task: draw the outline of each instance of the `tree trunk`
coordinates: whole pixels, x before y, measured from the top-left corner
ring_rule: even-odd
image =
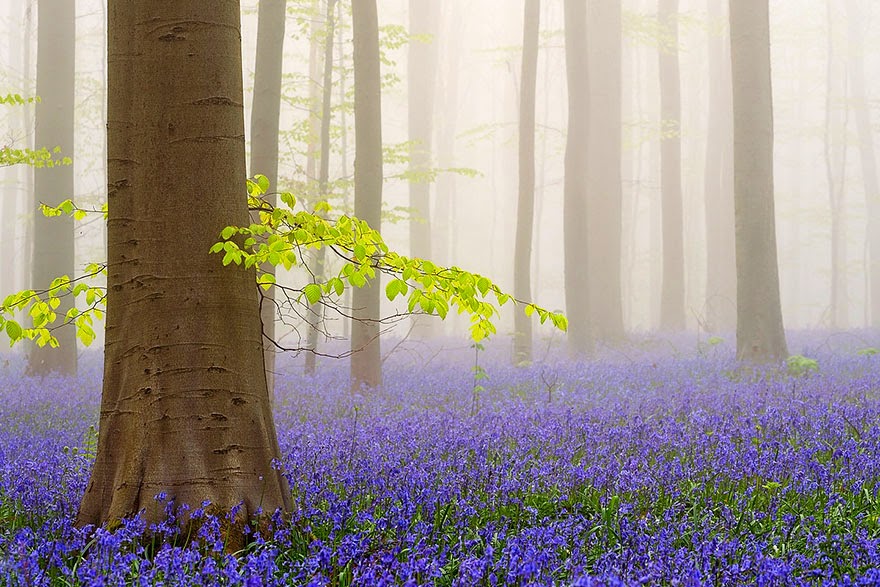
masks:
[[[408,128],[410,147],[409,169],[411,173],[420,174],[427,172],[431,166],[433,111],[438,48],[436,36],[436,24],[439,18],[439,3],[422,0],[409,0],[409,32],[411,36],[429,36],[430,39],[417,38],[410,40],[407,68],[408,106]],[[412,257],[431,258],[430,182],[423,180],[409,182],[410,207],[415,216],[410,222],[410,252]]]
[[[278,189],[278,153],[282,71],[286,13],[286,0],[260,0],[258,7],[258,25],[255,68],[253,105],[251,115],[251,175],[264,174],[270,182],[270,192],[264,197],[270,205],[275,206],[277,199],[274,194]],[[275,288],[271,287],[267,290],[261,290],[260,313],[262,323],[264,358],[270,401],[274,401],[275,341],[275,320],[277,312],[274,299]],[[275,267],[267,263],[261,270],[274,275]]]
[[[592,275],[592,266],[588,264],[588,247],[592,246],[588,237],[588,218],[587,185],[586,180],[590,97],[588,81],[587,56],[586,4],[581,0],[565,0],[564,9],[566,66],[568,89],[568,118],[566,147],[564,163],[564,209],[563,213],[564,247],[564,280],[566,313],[569,321],[568,338],[570,352],[575,355],[582,355],[593,351],[593,340],[590,319],[590,280],[587,275]]]
[[[26,288],[16,288],[16,265],[24,261],[16,253],[18,247],[17,230],[19,224],[18,213],[18,204],[22,194],[22,185],[21,180],[23,173],[31,173],[26,166],[15,165],[6,167],[4,171],[5,181],[2,204],[2,240],[5,250],[14,252],[4,256],[0,268],[0,296],[4,297],[9,294]],[[12,69],[13,77],[6,82],[18,92],[26,96],[30,95],[25,86],[27,73],[22,70],[21,75],[15,75],[15,70],[23,66],[23,44],[30,41],[22,33],[22,24],[24,13],[22,4],[10,1],[9,5],[7,37],[8,41],[9,59]],[[24,133],[27,128],[25,107],[15,107],[11,114],[13,128],[18,132]],[[19,147],[27,146],[23,144]]]
[[[708,0],[710,27],[708,38],[709,74],[709,94],[705,172],[705,214],[707,253],[706,311],[706,321],[710,331],[733,331],[736,323],[736,282],[733,183],[732,89],[730,75],[730,45],[727,30],[726,12],[717,0]]]
[[[830,322],[831,328],[846,328],[848,320],[845,223],[845,181],[847,152],[846,137],[847,116],[845,108],[835,107],[834,87],[843,88],[845,105],[846,91],[846,82],[834,49],[833,32],[833,18],[832,1],[827,1],[826,8],[828,32],[827,40],[826,85],[824,144],[824,155],[831,224],[831,247]]]
[[[74,102],[75,1],[71,0],[38,0],[37,94],[43,100],[36,108],[36,123],[35,142],[39,147],[60,148],[63,156],[73,157],[74,144]],[[53,279],[62,275],[74,276],[74,220],[68,216],[47,218],[37,209],[40,203],[54,205],[74,195],[74,167],[70,165],[34,170],[34,188],[37,207],[34,211],[34,244],[32,278],[33,287],[37,289],[47,288]],[[71,325],[53,331],[60,344],[58,348],[33,346],[28,357],[27,372],[32,375],[43,375],[54,371],[71,376],[77,372],[77,350],[75,330]],[[73,304],[72,296],[65,296],[55,312],[62,319]]]
[[[328,0],[325,18],[324,45],[321,104],[319,113],[320,127],[319,142],[320,146],[318,188],[319,199],[328,198],[330,146],[330,126],[332,119],[333,61],[334,30],[335,22],[334,13],[336,0]],[[316,369],[316,353],[320,326],[323,321],[323,306],[320,302],[309,306],[310,318],[315,321],[310,327],[307,335],[307,348],[311,351],[305,355],[305,372],[309,375],[314,374]],[[312,271],[318,281],[323,279],[326,256],[326,247],[314,251]]]
[[[535,128],[537,65],[540,18],[540,0],[525,0],[523,35],[523,44],[520,83],[519,130],[519,180],[514,262],[514,296],[521,300],[531,300],[531,267],[535,195]],[[531,319],[518,309],[515,315],[514,342],[514,364],[530,363],[532,358],[532,330]]]
[[[773,162],[773,115],[770,64],[769,10],[768,0],[729,0],[734,124],[734,179],[737,285],[737,357],[742,360],[757,361],[771,361],[785,358],[787,351],[780,304],[774,205]]]
[[[337,37],[336,42],[340,52],[342,65],[338,83],[338,100],[340,104],[345,104],[349,95],[347,84],[349,70],[345,66],[344,52],[343,48],[346,42],[344,31],[347,5],[343,3],[337,3],[337,13],[336,23]],[[342,108],[340,114],[340,126],[342,130],[340,140],[340,146],[339,177],[349,177],[349,136],[348,113],[347,108]],[[347,211],[351,210],[351,188],[346,184],[343,188],[342,194],[343,208]],[[351,334],[351,316],[342,316],[343,337],[348,338]],[[352,293],[351,288],[344,288],[342,306],[346,308],[352,308]]]
[[[870,299],[870,323],[872,327],[880,327],[880,185],[876,162],[876,155],[867,94],[865,87],[864,45],[862,28],[863,22],[858,0],[847,0],[846,4],[851,48],[849,59],[849,74],[851,95],[859,144],[859,148],[867,211],[867,226],[869,257],[869,268],[868,272]]]
[[[381,229],[382,179],[381,89],[377,7],[376,0],[352,0],[354,52],[355,168],[354,172],[355,194],[355,215],[376,230]],[[351,378],[353,389],[378,387],[382,380],[379,329],[381,287],[378,276],[363,287],[354,289],[352,299]]]
[[[322,27],[325,23],[318,18],[321,8],[321,0],[311,0],[311,22],[309,28],[309,64],[308,137],[306,159],[306,186],[304,190],[309,205],[318,198],[315,186],[317,182],[320,160],[321,140],[320,129],[322,113],[321,106],[323,92],[319,81],[322,77],[323,65]],[[313,375],[316,371],[318,337],[323,316],[323,307],[320,302],[315,304],[309,304],[306,321],[308,325],[306,337],[304,364],[304,374]],[[314,274],[318,261],[318,253],[323,249],[306,251],[308,265],[313,277],[312,282],[318,282],[319,276]]]
[[[23,289],[34,289],[33,279],[34,253],[34,215],[39,212],[35,210],[34,177],[32,170],[26,170],[25,175],[24,195],[21,204],[22,209],[26,211],[23,220],[23,236],[21,244],[21,261],[19,265],[19,277]],[[28,2],[25,7],[23,62],[23,74],[25,79],[29,80],[31,75],[33,56],[31,39],[33,34],[34,7],[32,2]],[[25,128],[34,128],[35,115],[31,115],[32,110],[28,109],[25,115],[26,123]],[[25,140],[25,146],[34,149],[35,145],[29,133]],[[27,87],[29,95],[31,88],[29,83]]]
[[[460,23],[460,14],[457,3],[451,3],[448,7],[449,13],[445,20],[444,44],[446,57],[445,62],[446,66],[442,92],[441,123],[438,129],[437,145],[438,163],[441,168],[452,168],[455,163],[455,138],[458,116],[458,96],[461,44],[458,35]],[[434,243],[434,249],[432,253],[439,264],[445,266],[453,264],[451,248],[451,233],[454,222],[452,218],[452,205],[456,192],[456,173],[441,173],[437,180],[435,203],[434,224],[437,228],[432,236]]]
[[[624,337],[622,310],[621,262],[622,216],[622,144],[621,99],[622,16],[620,0],[595,0],[588,3],[588,19],[587,32],[589,83],[589,120],[587,176],[587,189],[590,210],[588,226],[589,250],[589,266],[590,315],[594,334],[599,340],[618,341]]]
[[[671,331],[680,331],[685,329],[685,292],[682,189],[681,172],[681,97],[678,46],[678,0],[659,0],[658,20],[670,43],[670,47],[659,46],[659,73],[661,112],[661,174],[663,265],[660,323],[661,329]]]
[[[409,0],[409,34],[420,38],[410,38],[407,68],[409,171],[414,176],[424,175],[431,169],[432,139],[438,48],[436,31],[440,13],[440,3],[421,0]],[[432,258],[432,223],[430,201],[431,183],[427,177],[412,178],[408,181],[410,205],[412,217],[409,223],[410,256],[425,259]],[[428,338],[432,334],[434,321],[430,316],[414,316],[414,334],[421,338]]]
[[[290,508],[290,495],[284,476],[271,465],[280,455],[268,396],[255,272],[234,264],[224,267],[209,251],[225,226],[247,224],[240,19],[238,2],[209,4],[196,0],[152,3],[129,0],[111,2],[108,21],[108,258],[105,362],[97,456],[77,519],[79,525],[113,522],[143,509],[148,522],[164,519],[164,504],[153,498],[160,493],[195,509],[208,499],[219,512],[243,503],[239,521],[261,509],[267,512]]]

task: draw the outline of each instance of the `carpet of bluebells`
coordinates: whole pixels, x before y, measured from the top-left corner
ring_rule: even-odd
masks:
[[[100,385],[100,358],[86,356],[78,379],[26,379],[21,359],[8,355],[0,373],[0,585],[603,585],[880,585],[880,357],[865,348],[872,335],[862,332],[858,343],[834,346],[812,334],[790,348],[818,362],[786,370],[785,365],[758,370],[738,365],[728,344],[642,342],[604,351],[593,362],[565,362],[562,351],[552,349],[528,367],[509,366],[507,349],[488,349],[479,360],[488,377],[474,379],[473,351],[399,350],[385,364],[386,385],[382,390],[353,396],[348,392],[346,365],[325,359],[315,377],[305,377],[295,360],[286,365],[278,383],[277,428],[295,506],[292,517],[275,516],[270,536],[253,532],[249,545],[234,554],[224,547],[219,520],[201,525],[201,540],[183,542],[172,523],[150,529],[136,517],[114,531],[73,528],[76,507],[84,489],[94,449],[89,426],[96,424]]]

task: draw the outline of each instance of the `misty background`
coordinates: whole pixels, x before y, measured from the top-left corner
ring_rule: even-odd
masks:
[[[775,202],[783,318],[787,329],[866,327],[880,318],[870,315],[865,190],[859,148],[858,108],[868,108],[871,137],[880,131],[880,41],[871,33],[878,24],[880,5],[870,1],[781,0],[770,2],[775,135]],[[433,165],[441,170],[431,185],[432,258],[492,277],[505,291],[513,291],[513,257],[517,207],[517,129],[523,16],[522,1],[436,0],[434,33],[410,38],[407,0],[382,0],[379,4],[383,65],[383,139],[386,151],[383,234],[392,249],[409,252],[409,189],[405,174],[408,133],[407,59],[411,42],[436,45],[438,60],[433,85]],[[680,133],[661,116],[658,57],[671,43],[657,16],[657,0],[623,1],[622,93],[622,281],[624,325],[632,333],[659,329],[662,268],[660,146]],[[685,314],[687,330],[707,329],[707,211],[707,155],[713,82],[727,53],[726,0],[681,0],[677,19],[681,112],[681,174],[683,205]],[[542,3],[537,77],[535,229],[533,245],[532,298],[545,308],[564,311],[562,226],[564,157],[567,110],[562,1],[546,1]],[[98,0],[76,1],[76,96],[74,152],[75,194],[64,194],[85,206],[98,206],[105,200],[105,3]],[[302,1],[289,3],[285,50],[278,189],[297,192],[306,179],[310,39],[315,20]],[[3,198],[0,202],[0,295],[31,287],[29,264],[36,201],[46,201],[46,194],[33,194],[33,168],[15,165],[0,170]],[[2,0],[0,14],[5,40],[0,48],[3,93],[36,94],[36,1]],[[330,163],[335,207],[343,209],[350,200],[354,146],[352,113],[341,107],[334,111],[334,152]],[[105,259],[103,220],[94,216],[76,223],[76,267]],[[34,147],[34,108],[0,108],[3,145]],[[257,22],[256,2],[245,1],[242,10],[246,125],[250,123]],[[344,15],[335,50],[336,101],[352,90],[350,17]],[[861,57],[865,69],[864,101],[854,87],[853,67]],[[468,322],[453,318],[434,332],[464,333]],[[498,333],[512,333],[512,311],[504,310]],[[537,337],[558,336],[549,325],[535,328]],[[345,326],[339,321],[328,325],[332,333],[344,334]],[[295,271],[279,280],[294,283],[305,275]],[[839,230],[838,247],[832,247],[832,225]],[[854,20],[852,4],[862,13]]]

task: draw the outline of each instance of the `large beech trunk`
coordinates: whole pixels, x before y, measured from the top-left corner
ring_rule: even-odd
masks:
[[[199,0],[117,1],[110,4],[108,26],[108,203],[108,295],[104,377],[97,456],[78,516],[78,525],[111,522],[144,509],[147,521],[163,518],[163,504],[153,498],[162,491],[177,502],[197,507],[207,499],[221,512],[243,502],[240,516],[289,507],[289,491],[282,475],[271,463],[280,456],[268,395],[254,273],[234,265],[223,267],[218,257],[207,252],[225,226],[247,224],[239,3],[204,3]]]

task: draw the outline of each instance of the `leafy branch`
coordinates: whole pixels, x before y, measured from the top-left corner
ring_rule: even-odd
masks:
[[[300,294],[312,305],[326,297],[341,296],[347,286],[362,287],[382,273],[391,277],[385,288],[386,297],[393,302],[398,296],[407,298],[407,312],[419,311],[445,318],[451,309],[469,315],[471,320],[470,335],[475,342],[497,332],[493,321],[499,314],[498,307],[510,303],[522,305],[527,316],[537,314],[541,323],[548,321],[561,330],[567,330],[567,321],[564,315],[515,298],[504,292],[487,277],[455,267],[443,267],[424,259],[406,257],[390,250],[379,233],[362,220],[352,216],[342,215],[335,219],[326,218],[332,207],[327,202],[319,202],[313,211],[295,211],[297,201],[291,193],[282,193],[277,196],[284,206],[273,207],[262,198],[269,186],[265,176],[259,176],[248,182],[249,204],[252,210],[259,213],[260,222],[246,227],[227,226],[221,233],[222,240],[212,246],[211,253],[223,254],[223,265],[234,263],[257,268],[259,285],[267,289],[275,283],[275,276],[260,269],[265,265],[282,266],[286,269],[302,264],[305,250],[326,247],[344,262],[337,274],[305,286]]]

